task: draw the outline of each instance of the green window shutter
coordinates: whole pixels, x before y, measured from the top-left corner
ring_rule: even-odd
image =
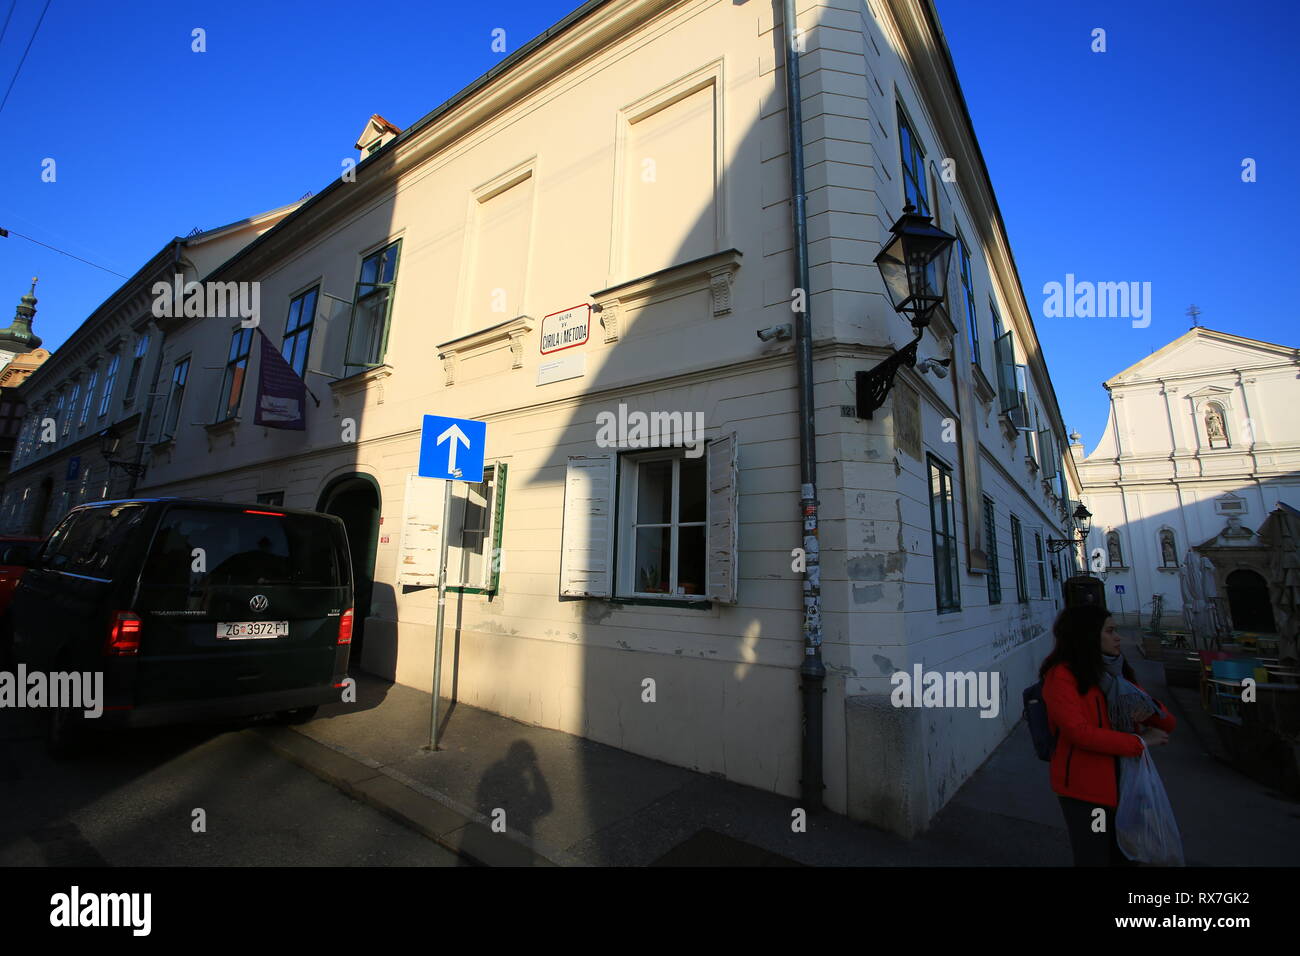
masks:
[[[999,411],[1007,414],[1018,405],[1014,356],[1013,333],[1007,330],[995,340],[995,351],[997,367],[997,381],[1000,402]]]
[[[490,573],[489,593],[494,594],[498,592],[500,577],[502,529],[504,521],[504,507],[506,492],[507,464],[499,463],[494,466],[495,495],[493,519],[493,534]]]

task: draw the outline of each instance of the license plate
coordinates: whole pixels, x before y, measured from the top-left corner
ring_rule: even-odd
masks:
[[[289,621],[258,621],[256,622],[221,622],[216,625],[216,638],[221,639],[237,640],[250,639],[262,639],[282,637],[287,637],[289,633]]]

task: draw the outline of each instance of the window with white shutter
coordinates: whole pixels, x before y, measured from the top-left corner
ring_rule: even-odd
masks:
[[[611,597],[612,592],[613,539],[614,455],[569,457],[566,474],[562,526],[560,589],[561,596]]]
[[[707,595],[709,599],[721,603],[735,604],[738,592],[738,437],[733,433],[707,443],[708,471],[708,584]]]
[[[448,482],[442,479],[426,478],[411,474],[407,478],[403,520],[400,543],[397,580],[399,585],[424,586],[438,586],[440,575],[441,543],[444,496]]]

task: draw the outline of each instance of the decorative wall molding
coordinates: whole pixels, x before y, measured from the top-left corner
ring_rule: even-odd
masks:
[[[328,383],[333,396],[336,414],[340,409],[343,399],[374,388],[379,390],[382,399],[382,381],[394,373],[394,366],[383,364]]]
[[[535,321],[531,316],[522,315],[488,328],[449,340],[437,346],[439,358],[443,361],[445,385],[449,386],[455,383],[457,367],[462,359],[473,357],[504,344],[508,345],[512,358],[512,368],[521,368],[523,364],[523,339],[535,329]]]
[[[622,334],[618,315],[625,306],[643,307],[662,300],[698,291],[709,290],[713,317],[731,313],[731,286],[741,265],[742,253],[736,249],[729,249],[721,252],[667,268],[590,294],[605,326],[605,342],[612,342]]]

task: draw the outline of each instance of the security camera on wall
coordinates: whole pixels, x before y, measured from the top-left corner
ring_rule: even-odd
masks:
[[[792,325],[788,323],[781,325],[776,325],[756,331],[756,335],[762,342],[776,341],[785,341],[791,339],[793,334]]]

